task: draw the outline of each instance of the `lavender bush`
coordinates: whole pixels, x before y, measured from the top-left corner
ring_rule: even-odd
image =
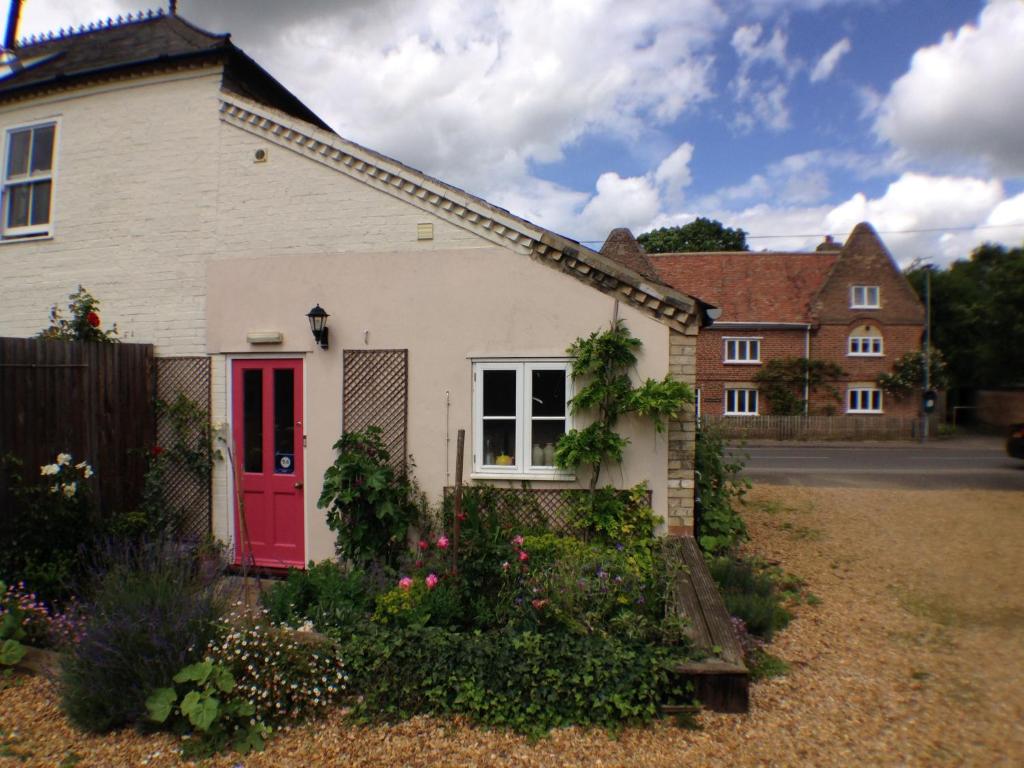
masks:
[[[111,545],[94,575],[93,589],[85,607],[86,620],[80,641],[69,649],[62,662],[61,695],[63,710],[76,725],[90,731],[103,731],[146,718],[146,698],[153,689],[167,685],[179,669],[202,658],[202,652],[215,635],[217,621],[224,615],[225,606],[211,579],[198,569],[191,554],[169,542]]]

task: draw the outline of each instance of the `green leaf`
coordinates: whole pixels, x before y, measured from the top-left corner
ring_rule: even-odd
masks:
[[[177,694],[173,688],[160,688],[153,691],[146,700],[146,706],[150,719],[159,723],[164,723],[170,715],[177,698]]]
[[[207,731],[216,719],[219,711],[220,701],[214,697],[208,694],[192,691],[185,696],[181,703],[181,710],[192,725],[202,731]]]
[[[208,661],[203,661],[185,667],[176,674],[173,679],[175,683],[195,682],[201,685],[207,681],[214,667],[213,663]]]
[[[212,681],[214,686],[222,692],[229,693],[233,691],[236,686],[236,682],[234,677],[230,671],[221,666],[216,666],[212,672]]]
[[[18,640],[10,639],[6,639],[0,646],[0,665],[12,666],[17,664],[25,656],[27,649]]]

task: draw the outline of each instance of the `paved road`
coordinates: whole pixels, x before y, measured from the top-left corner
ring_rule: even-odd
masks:
[[[732,451],[749,454],[745,473],[751,480],[769,483],[820,486],[938,489],[971,488],[1024,491],[1024,461],[1010,458],[1005,454],[1003,441],[995,438],[967,438],[932,442],[926,445],[914,443],[846,443],[754,442]]]

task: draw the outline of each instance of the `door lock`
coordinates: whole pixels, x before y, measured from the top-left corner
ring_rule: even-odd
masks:
[[[303,487],[303,482],[301,481],[297,481],[299,482],[294,483],[294,488],[297,489],[302,489]]]

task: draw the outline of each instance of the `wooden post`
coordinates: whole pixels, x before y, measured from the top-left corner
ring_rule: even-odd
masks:
[[[457,433],[457,454],[456,461],[454,501],[453,545],[452,575],[457,575],[458,569],[458,558],[460,539],[460,532],[462,512],[462,488],[465,434],[465,429],[459,429]]]

